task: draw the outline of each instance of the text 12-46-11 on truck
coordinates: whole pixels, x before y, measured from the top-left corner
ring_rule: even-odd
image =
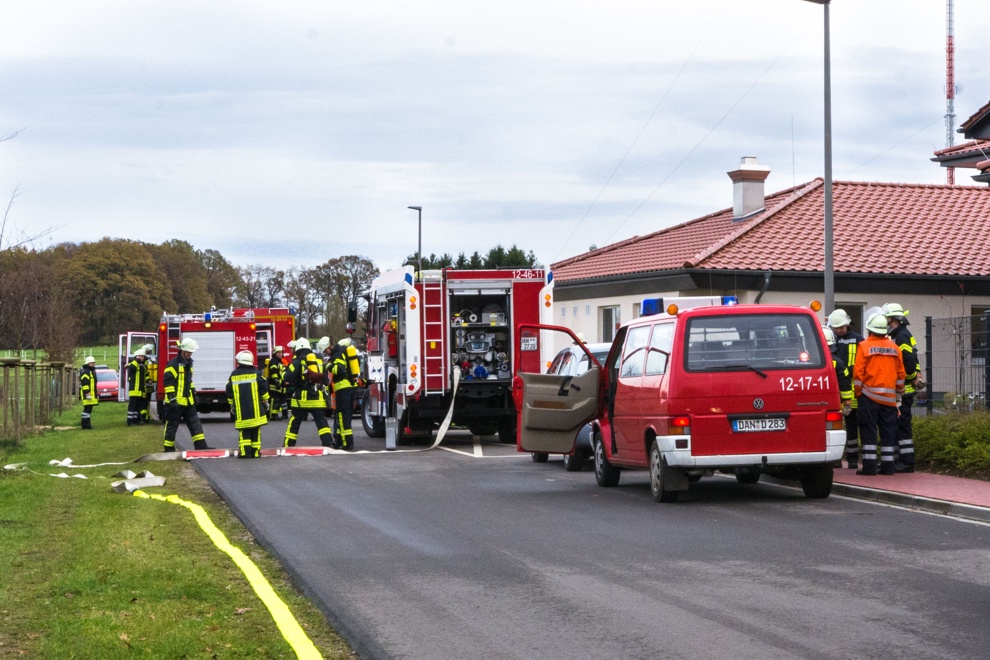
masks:
[[[492,270],[457,270],[450,268],[417,272],[410,266],[386,272],[374,280],[369,296],[367,335],[367,371],[368,391],[363,404],[362,423],[369,437],[385,437],[387,448],[414,434],[428,437],[453,406],[452,423],[465,426],[475,435],[498,435],[501,442],[515,443],[517,416],[511,393],[516,326],[520,323],[538,323],[552,319],[552,278],[542,269]],[[544,360],[540,352],[524,356],[530,369],[540,370]]]
[[[295,317],[289,308],[233,308],[194,314],[163,314],[157,333],[130,332],[120,336],[121,361],[145,344],[151,344],[155,347],[153,352],[158,366],[155,390],[159,419],[164,419],[162,408],[164,397],[164,365],[178,354],[178,343],[185,338],[195,339],[199,347],[193,356],[193,377],[196,388],[196,406],[199,413],[230,412],[225,390],[230,373],[235,367],[235,354],[246,349],[256,356],[256,365],[260,368],[276,346],[287,346],[295,337]]]

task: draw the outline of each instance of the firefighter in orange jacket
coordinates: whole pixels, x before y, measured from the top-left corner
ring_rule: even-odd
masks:
[[[896,344],[887,337],[887,320],[881,312],[873,315],[867,322],[868,337],[859,344],[854,370],[854,387],[859,406],[858,417],[863,454],[862,469],[856,471],[857,475],[894,475],[894,451],[897,432],[898,410],[904,391],[906,374],[901,353]],[[878,469],[876,452],[878,434],[880,441],[880,464]]]

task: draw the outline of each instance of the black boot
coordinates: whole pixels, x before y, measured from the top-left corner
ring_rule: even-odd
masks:
[[[200,440],[194,441],[194,450],[209,450],[213,448],[209,447],[206,442],[204,438],[204,440]]]
[[[173,446],[165,446],[164,448],[164,452],[168,453],[177,451],[176,450],[175,448],[173,444]]]

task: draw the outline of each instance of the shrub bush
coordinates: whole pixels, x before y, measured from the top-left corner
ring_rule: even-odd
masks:
[[[990,479],[990,413],[983,411],[963,414],[955,413],[913,417],[913,430],[917,467],[926,471],[986,479]]]

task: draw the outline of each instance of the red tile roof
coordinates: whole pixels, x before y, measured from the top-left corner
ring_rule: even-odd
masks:
[[[990,102],[988,102],[969,118],[959,127],[958,132],[965,133],[967,132],[978,124],[990,117]]]
[[[973,140],[960,144],[934,151],[935,158],[931,159],[936,161],[941,160],[946,156],[950,156],[957,158],[968,155],[981,155],[990,152],[990,140]]]
[[[990,276],[990,187],[844,182],[833,183],[833,254],[835,272],[919,275],[945,275]],[[668,270],[686,269],[820,271],[824,269],[823,236],[824,182],[820,179],[766,197],[765,211],[743,221],[733,221],[730,208],[642,237],[636,237],[555,263],[551,266],[557,283]]]

